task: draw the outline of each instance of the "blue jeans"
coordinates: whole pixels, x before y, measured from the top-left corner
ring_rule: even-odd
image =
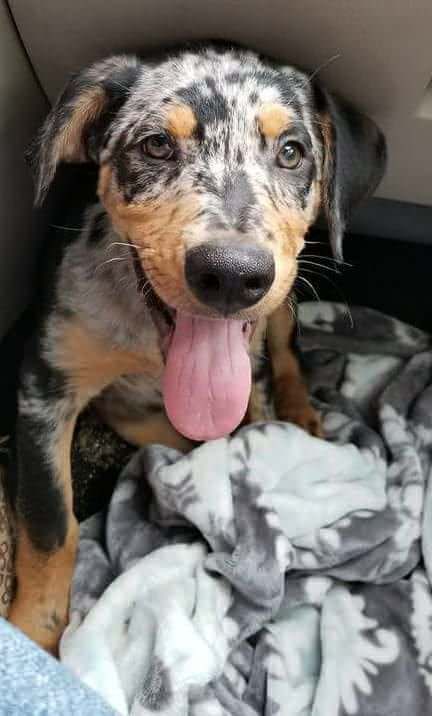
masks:
[[[77,714],[81,716],[115,716],[115,712],[93,691],[80,682],[70,671],[40,649],[6,621],[0,617],[0,716],[69,716]]]

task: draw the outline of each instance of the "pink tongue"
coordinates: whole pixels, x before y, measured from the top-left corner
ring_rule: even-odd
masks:
[[[178,432],[194,440],[201,441],[222,437],[232,432],[239,424],[246,413],[251,387],[251,367],[246,345],[242,322],[233,320],[215,320],[193,317],[177,313],[175,330],[169,348],[163,380],[163,390],[165,409],[171,422]]]

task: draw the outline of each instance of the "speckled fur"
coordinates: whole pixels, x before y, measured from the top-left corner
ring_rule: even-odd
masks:
[[[93,162],[99,166],[99,203],[88,210],[82,233],[65,245],[46,309],[24,363],[20,390],[17,446],[18,587],[10,618],[38,642],[53,652],[67,617],[68,586],[73,567],[77,531],[72,512],[69,450],[76,417],[89,401],[97,400],[102,414],[122,435],[138,443],[156,439],[186,450],[185,440],[175,432],[163,415],[160,382],[164,362],[158,333],[147,298],[149,291],[172,308],[207,315],[212,313],[193,296],[184,279],[185,251],[207,240],[228,236],[243,241],[251,239],[273,253],[275,268],[274,284],[260,302],[233,317],[259,323],[251,348],[257,382],[261,376],[259,361],[267,321],[277,314],[277,325],[284,325],[283,305],[293,286],[305,235],[321,207],[328,216],[332,246],[339,254],[345,221],[352,204],[374,188],[382,174],[385,155],[384,139],[373,123],[336,100],[300,70],[275,64],[248,51],[226,47],[204,46],[146,61],[126,56],[112,57],[74,75],[47,119],[33,148],[37,203],[42,201],[61,162]],[[277,366],[279,385],[296,385],[294,411],[285,399],[283,416],[317,432],[317,423],[289,345],[292,329],[285,330],[283,341],[274,321],[272,363]],[[168,161],[156,161],[143,154],[142,144],[149,135],[168,129],[174,141],[174,157]],[[305,154],[298,169],[286,170],[275,161],[282,136],[301,143]],[[251,413],[256,419],[263,392],[255,385]]]

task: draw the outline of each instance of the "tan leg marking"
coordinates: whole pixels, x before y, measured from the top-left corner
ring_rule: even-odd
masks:
[[[277,417],[281,420],[294,423],[303,428],[311,434],[317,436],[322,436],[322,432],[320,416],[310,404],[308,392],[301,375],[299,364],[290,347],[291,334],[294,329],[294,320],[287,306],[282,306],[268,319],[268,342],[273,374],[275,407]]]
[[[182,452],[187,453],[194,447],[194,443],[181,435],[172,427],[164,413],[158,413],[140,421],[132,421],[113,416],[103,415],[104,420],[109,424],[111,428],[128,442],[139,447],[150,444],[160,444],[177,449]]]
[[[267,398],[264,385],[261,381],[253,381],[251,391],[247,412],[241,424],[246,425],[255,422],[260,422],[268,419]],[[258,323],[251,342],[250,352],[253,362],[253,355],[261,355],[264,350],[264,338],[267,327],[267,319],[261,319]]]
[[[78,536],[78,526],[72,510],[72,494],[70,460],[70,448],[76,417],[68,422],[55,445],[53,474],[64,497],[64,505],[67,512],[67,532],[64,544],[53,552],[47,554],[36,547],[29,538],[24,521],[19,520],[16,527],[17,537],[17,544],[15,562],[15,570],[17,581],[17,590],[9,614],[9,620],[43,648],[55,655],[60,637],[67,623],[69,603],[69,590],[73,572]]]
[[[70,585],[73,573],[78,535],[78,528],[73,512],[70,455],[71,442],[77,416],[89,401],[116,378],[123,374],[144,372],[153,373],[159,370],[160,357],[158,351],[150,350],[144,355],[122,350],[112,346],[92,334],[84,325],[75,322],[66,322],[59,330],[56,342],[55,366],[67,374],[70,393],[65,400],[67,418],[61,419],[53,435],[47,435],[44,453],[52,465],[52,484],[57,485],[63,497],[63,505],[66,512],[67,533],[64,543],[47,552],[31,542],[24,519],[18,517],[17,534],[18,539],[15,566],[17,581],[17,590],[10,612],[10,621],[23,630],[28,636],[50,652],[55,653],[63,630],[67,622]],[[46,486],[41,485],[41,495]],[[133,434],[129,427],[129,438]],[[162,437],[162,428],[158,433]]]

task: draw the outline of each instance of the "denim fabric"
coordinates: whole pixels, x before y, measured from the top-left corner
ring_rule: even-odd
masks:
[[[67,669],[54,659],[45,653],[2,618],[0,618],[0,716],[67,716],[78,714],[82,716],[115,716],[115,712],[94,692],[83,684]]]

